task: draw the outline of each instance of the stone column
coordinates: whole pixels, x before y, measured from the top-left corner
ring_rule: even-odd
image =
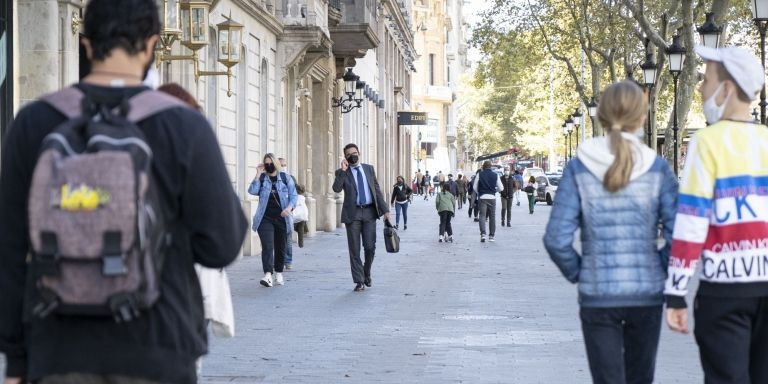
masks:
[[[17,29],[19,61],[18,66],[18,79],[19,101],[22,105],[34,100],[43,94],[55,91],[78,81],[79,69],[79,56],[78,33],[72,31],[72,14],[78,13],[83,4],[77,0],[64,1],[58,0],[18,0],[18,20]]]

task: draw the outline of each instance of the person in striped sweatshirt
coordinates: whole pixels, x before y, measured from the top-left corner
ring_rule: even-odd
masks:
[[[673,331],[688,333],[688,315],[685,298],[697,264],[701,264],[700,283],[694,303],[695,337],[698,345],[706,383],[768,383],[768,127],[753,123],[750,114],[751,104],[764,84],[764,70],[759,60],[746,50],[734,47],[715,49],[698,46],[696,51],[706,63],[704,79],[699,88],[706,120],[711,125],[698,131],[690,142],[682,177],[665,291],[668,325]]]

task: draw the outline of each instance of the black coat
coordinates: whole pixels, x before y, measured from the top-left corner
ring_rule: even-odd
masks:
[[[354,179],[351,166],[345,171],[338,169],[335,173],[335,180],[332,187],[333,191],[337,193],[344,192],[344,201],[342,207],[341,222],[345,224],[353,223],[353,215],[357,205],[357,185]],[[366,164],[360,164],[366,177],[374,205],[377,211],[377,217],[380,217],[389,212],[389,206],[381,191],[373,166]]]

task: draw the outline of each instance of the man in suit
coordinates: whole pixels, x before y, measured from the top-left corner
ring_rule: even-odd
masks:
[[[347,236],[352,276],[356,285],[353,291],[363,291],[367,287],[371,287],[371,268],[375,254],[376,232],[376,220],[383,216],[385,220],[389,221],[390,217],[388,204],[381,191],[373,166],[360,163],[360,152],[356,144],[348,144],[344,149],[344,159],[341,163],[341,168],[335,172],[335,179],[332,189],[337,193],[344,191],[344,200],[342,208],[341,221],[345,224]],[[360,256],[361,240],[366,262],[361,262]]]

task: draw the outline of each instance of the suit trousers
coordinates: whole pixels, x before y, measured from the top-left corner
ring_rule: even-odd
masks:
[[[372,264],[375,256],[376,233],[377,227],[377,212],[373,205],[368,207],[355,207],[355,211],[353,217],[353,221],[345,225],[346,228],[352,278],[355,283],[364,283],[366,277],[370,277]],[[363,263],[360,258],[361,243],[364,250],[365,261]]]

